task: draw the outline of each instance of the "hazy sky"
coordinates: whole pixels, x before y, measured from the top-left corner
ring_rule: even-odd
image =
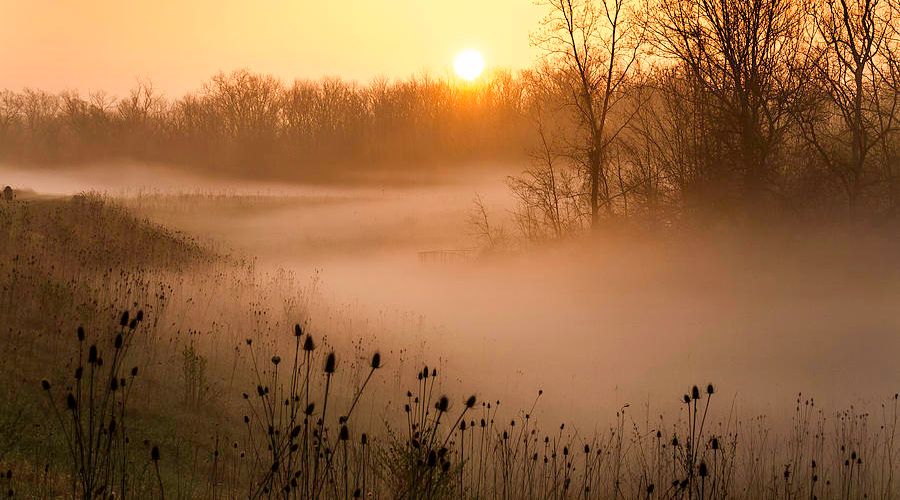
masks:
[[[527,37],[539,22],[542,10],[530,0],[333,0],[329,1],[291,0],[184,0],[131,1],[93,0],[0,0],[0,88],[40,87],[50,90],[73,89],[103,89],[122,95],[138,77],[148,77],[167,94],[179,94],[196,87],[216,71],[245,67],[255,71],[270,73],[284,79],[333,75],[366,81],[374,76],[402,77],[425,70],[440,74],[448,72],[455,54],[466,47],[481,50],[489,66],[520,68],[529,64],[535,55]]]

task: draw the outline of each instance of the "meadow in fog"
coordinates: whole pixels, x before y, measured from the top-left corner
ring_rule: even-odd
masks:
[[[171,92],[143,77],[119,95],[74,84],[90,64],[61,77],[46,62],[56,31],[40,32],[15,66],[40,86],[0,89],[0,487],[12,498],[587,498],[706,499],[893,498],[900,497],[896,355],[900,350],[900,111],[900,4],[895,0],[647,0],[538,1],[540,19],[520,24],[530,63],[515,70],[489,64],[478,47],[457,52],[451,73],[366,79],[261,71],[286,44],[266,47],[269,31],[250,38],[236,19],[208,23],[221,41],[241,39],[241,53],[256,54],[247,68],[204,73],[188,91]],[[303,42],[337,67],[360,56],[340,43]],[[207,69],[193,67],[201,34],[171,55],[181,78]],[[283,20],[332,15],[326,5],[271,6]],[[119,42],[138,58],[161,51],[136,32]],[[377,26],[402,34],[386,1]],[[87,19],[78,36],[58,41],[75,47],[92,40]],[[172,18],[147,18],[148,27],[172,28]],[[384,45],[384,60],[402,60],[405,53]],[[104,43],[86,52],[111,57]],[[11,17],[34,15],[24,4]],[[55,9],[40,27],[54,28]],[[241,20],[261,15],[249,5]],[[433,5],[422,12],[452,16]]]

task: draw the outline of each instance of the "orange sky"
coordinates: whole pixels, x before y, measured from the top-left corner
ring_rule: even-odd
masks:
[[[104,89],[121,96],[139,77],[148,77],[165,93],[177,95],[197,87],[214,72],[244,67],[286,79],[332,75],[364,80],[377,76],[402,77],[425,70],[438,74],[449,72],[454,54],[465,48],[475,48],[483,52],[488,66],[521,68],[532,62],[535,53],[529,44],[528,34],[537,27],[542,11],[529,0],[335,0],[331,1],[291,0],[184,0],[133,1],[121,0],[0,0],[0,88],[38,87],[54,91],[64,89]]]

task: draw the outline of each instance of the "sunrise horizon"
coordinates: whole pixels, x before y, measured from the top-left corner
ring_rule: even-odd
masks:
[[[900,500],[900,379],[895,366],[900,347],[900,0],[0,0],[0,494],[5,498],[95,500],[351,500]]]

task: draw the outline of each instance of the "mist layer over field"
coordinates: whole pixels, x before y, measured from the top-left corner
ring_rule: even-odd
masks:
[[[640,236],[618,232],[540,249],[479,254],[468,218],[476,192],[483,198],[496,224],[510,224],[505,211],[511,206],[499,168],[483,175],[403,187],[324,187],[225,183],[157,175],[140,167],[119,169],[114,177],[101,167],[62,174],[5,170],[4,177],[43,192],[63,193],[95,188],[122,196],[129,206],[151,219],[255,258],[263,269],[289,269],[303,282],[318,276],[320,297],[345,315],[351,330],[376,322],[409,326],[390,340],[398,348],[427,356],[462,386],[472,388],[488,399],[502,398],[521,408],[542,387],[555,414],[595,420],[622,405],[673,400],[691,383],[715,382],[727,397],[737,396],[741,408],[769,413],[798,392],[835,405],[857,402],[873,403],[896,391],[899,381],[891,369],[900,344],[900,287],[897,239],[884,230],[776,228],[743,232],[725,227],[695,229],[691,234]],[[444,263],[422,262],[420,251],[469,250],[466,258]]]

